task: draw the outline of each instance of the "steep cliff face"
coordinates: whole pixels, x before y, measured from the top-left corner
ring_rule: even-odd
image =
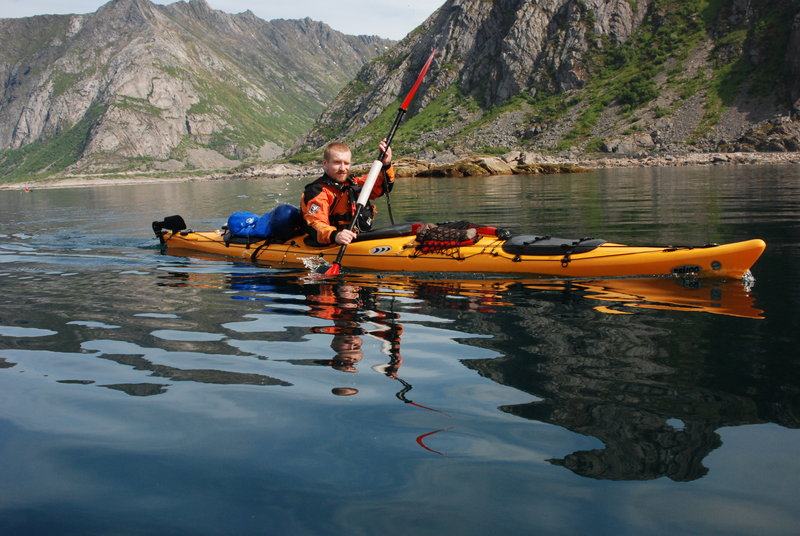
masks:
[[[3,83],[0,101],[0,149],[26,149],[4,154],[5,163],[29,173],[48,168],[101,169],[145,162],[178,169],[200,148],[219,152],[216,162],[256,155],[269,158],[280,154],[305,131],[328,102],[367,60],[385,51],[393,42],[374,37],[346,36],[312,20],[265,22],[249,12],[234,15],[212,10],[204,0],[194,0],[162,6],[143,0],[113,0],[92,14],[0,19],[0,79]]]
[[[364,67],[350,86],[345,88],[321,118],[317,129],[306,140],[312,146],[322,141],[315,134],[335,128],[336,122],[347,121],[341,135],[348,137],[376,118],[376,114],[410,86],[420,66],[432,49],[438,49],[436,61],[426,81],[427,89],[417,102],[417,108],[422,106],[450,88],[472,98],[478,107],[491,108],[522,92],[537,88],[563,92],[583,87],[587,75],[586,52],[605,36],[616,42],[625,42],[640,23],[650,1],[641,1],[635,11],[627,0],[593,0],[589,3],[570,0],[544,0],[537,2],[526,0],[449,0],[413,33],[384,56]],[[586,39],[591,30],[593,39]]]
[[[793,106],[795,113],[800,113],[800,12],[794,16],[791,28],[789,42],[787,47],[786,60],[786,66],[791,78],[791,97],[794,102]]]
[[[529,88],[537,87],[564,92],[583,87],[588,71],[585,64],[588,51],[606,36],[615,42],[625,42],[639,25],[650,2],[646,0],[636,4],[623,0],[598,0],[583,2],[552,0],[533,2],[522,0],[503,0],[495,2],[473,2],[463,0],[445,4],[434,23],[431,31],[439,37],[436,44],[442,43],[442,61],[453,64],[459,89],[464,93],[476,95],[483,106],[495,106]]]
[[[750,132],[767,130],[771,124],[788,122],[792,104],[798,99],[800,66],[800,6],[793,0],[722,0],[714,3],[690,0],[449,0],[414,32],[385,55],[367,64],[324,112],[296,152],[313,151],[331,137],[347,139],[356,147],[372,147],[393,111],[393,104],[410,86],[420,65],[434,47],[439,51],[406,126],[398,134],[394,147],[429,158],[444,153],[538,149],[558,151],[602,151],[623,153],[721,149],[764,150],[738,142]],[[792,149],[791,135],[781,150]]]

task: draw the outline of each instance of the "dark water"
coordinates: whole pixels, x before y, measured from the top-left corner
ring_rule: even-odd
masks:
[[[544,234],[598,237],[635,244],[700,244],[763,237],[769,247],[754,269],[754,286],[737,281],[585,281],[353,274],[329,283],[300,272],[278,271],[219,260],[161,255],[149,230],[150,222],[178,212],[196,229],[216,228],[234,210],[263,212],[281,202],[296,202],[303,180],[239,181],[0,192],[0,534],[485,534],[798,534],[797,488],[800,483],[800,369],[798,305],[800,301],[800,170],[796,167],[723,167],[706,169],[622,170],[572,176],[405,181],[391,199],[395,218],[403,222],[463,219]]]

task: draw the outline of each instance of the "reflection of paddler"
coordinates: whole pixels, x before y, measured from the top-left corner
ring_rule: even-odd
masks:
[[[316,293],[307,294],[306,298],[310,308],[307,315],[333,321],[337,326],[342,323],[357,324],[356,316],[362,302],[360,298],[359,287],[351,285],[343,285],[320,284],[315,286]]]
[[[362,310],[365,302],[369,302],[369,296],[361,294],[367,289],[352,285],[340,285],[320,284],[317,293],[307,295],[311,307],[308,315],[333,321],[333,325],[310,328],[313,333],[324,333],[333,335],[330,345],[336,355],[325,364],[338,371],[353,373],[359,372],[356,365],[363,360],[363,340],[360,335],[365,334],[382,341],[382,352],[389,357],[388,363],[372,366],[373,370],[401,383],[402,389],[396,394],[397,398],[407,404],[437,412],[444,412],[410,401],[406,395],[414,387],[398,375],[403,359],[400,350],[403,329],[401,325],[394,322],[395,313],[371,309],[369,316]],[[337,387],[332,390],[334,395],[344,396],[357,394],[358,390],[354,388]],[[376,325],[377,329],[365,330],[360,326],[361,315],[368,316],[368,322]]]
[[[358,372],[355,365],[363,359],[362,347],[363,341],[359,335],[363,331],[359,328],[358,317],[360,304],[359,287],[351,285],[341,285],[321,284],[316,287],[316,292],[307,295],[307,301],[310,307],[307,315],[333,321],[333,325],[310,328],[313,333],[324,333],[333,335],[330,345],[335,354],[328,363],[332,368],[345,372]]]
[[[322,284],[319,289],[318,293],[307,296],[310,307],[309,315],[334,321],[333,325],[312,328],[311,332],[332,334],[331,348],[335,351],[335,357],[326,363],[335,370],[353,373],[358,372],[356,365],[363,360],[363,340],[361,335],[368,335],[382,342],[382,352],[389,357],[388,362],[373,366],[373,370],[399,382],[403,388],[395,394],[397,398],[407,404],[450,416],[442,411],[413,402],[406,396],[413,388],[411,384],[400,377],[398,372],[404,361],[400,352],[402,326],[394,321],[397,316],[394,312],[379,311],[364,288],[351,285],[334,285]],[[448,427],[423,434],[416,438],[416,442],[423,448],[433,453],[445,456],[445,454],[426,445],[424,441],[435,434],[452,429]],[[331,393],[336,396],[352,396],[359,393],[358,389],[351,387],[336,387],[331,389]],[[376,325],[376,329],[366,330],[361,327],[362,315],[366,322]]]
[[[363,359],[362,345],[363,341],[358,335],[343,333],[338,333],[334,335],[330,347],[334,350],[335,354],[331,362],[331,367],[337,370],[354,373],[358,371],[355,365]]]
[[[358,370],[355,365],[363,359],[362,340],[358,335],[343,333],[335,333],[330,345],[336,354],[328,364],[334,369],[343,372],[356,373]],[[349,387],[337,387],[332,389],[333,394],[339,396],[351,396],[359,393],[358,389]]]

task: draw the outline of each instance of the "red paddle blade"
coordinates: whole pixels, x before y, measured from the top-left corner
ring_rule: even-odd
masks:
[[[341,265],[337,263],[333,263],[328,269],[324,274],[324,275],[328,276],[332,276],[339,275],[341,270]]]
[[[435,48],[424,65],[411,89],[407,95],[401,106],[402,111],[407,109],[413,97],[425,76],[430,66],[437,51]]]

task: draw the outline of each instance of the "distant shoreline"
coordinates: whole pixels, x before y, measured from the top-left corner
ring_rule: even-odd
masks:
[[[206,176],[199,175],[195,177],[149,177],[145,176],[127,177],[126,176],[94,178],[90,176],[82,177],[71,177],[67,178],[37,181],[30,181],[10,184],[6,183],[0,183],[0,190],[34,190],[68,188],[123,185],[195,182],[214,180],[222,178],[210,175]]]
[[[573,166],[590,170],[616,168],[660,167],[735,165],[781,165],[800,164],[800,152],[764,153],[689,153],[678,155],[618,156],[612,155],[591,157],[584,155],[571,158],[559,157],[550,157],[538,155],[535,161],[542,164]],[[28,190],[142,184],[178,183],[187,182],[314,176],[320,172],[320,165],[297,166],[282,164],[266,166],[256,166],[240,172],[222,172],[218,171],[192,176],[160,177],[149,177],[145,175],[129,176],[94,177],[89,175],[13,183],[0,183],[0,190],[13,190],[24,191]],[[398,172],[398,177],[413,178],[414,174]],[[432,167],[437,164],[427,163]]]

